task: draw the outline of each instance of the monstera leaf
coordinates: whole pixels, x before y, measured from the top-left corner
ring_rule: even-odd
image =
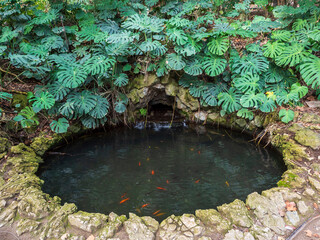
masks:
[[[50,123],[51,130],[57,133],[63,133],[67,132],[67,130],[69,126],[68,120],[64,118],[59,118],[58,121],[54,120]]]
[[[84,66],[84,70],[89,73],[93,75],[99,74],[102,75],[110,68],[115,64],[116,60],[113,58],[108,58],[104,56],[100,55],[98,56],[94,56],[85,62]]]
[[[182,70],[186,65],[186,63],[184,61],[182,56],[174,53],[172,53],[167,55],[167,65],[173,70]]]
[[[188,38],[184,31],[179,29],[174,28],[172,29],[168,29],[167,31],[167,35],[169,39],[170,40],[174,42],[179,45],[183,45],[187,43],[188,42]]]
[[[246,73],[248,74],[239,77],[234,80],[234,85],[235,87],[243,92],[255,92],[255,90],[259,88],[259,75],[250,73]]]
[[[300,72],[302,77],[307,84],[312,86],[312,88],[316,88],[320,86],[320,58],[313,56],[308,58],[301,64],[300,68]]]
[[[83,84],[86,79],[88,75],[88,74],[82,67],[78,66],[76,67],[71,67],[67,69],[60,70],[57,74],[58,80],[61,84],[68,88],[76,88]]]
[[[267,98],[265,95],[262,99],[261,97],[261,102],[262,102],[260,106],[259,105],[259,109],[263,112],[265,112],[265,113],[274,111],[276,109],[276,105],[275,101],[271,98]]]
[[[291,110],[281,109],[279,112],[279,117],[280,117],[282,122],[287,123],[288,123],[294,119],[294,112]]]
[[[282,41],[287,42],[289,41],[291,37],[291,33],[289,31],[283,30],[276,30],[278,31],[273,31],[271,37],[273,39],[274,39]]]
[[[263,47],[264,52],[263,55],[267,57],[274,58],[275,58],[281,54],[285,47],[285,44],[277,41],[273,42],[269,41]]]
[[[61,83],[57,81],[52,84],[48,85],[48,90],[54,97],[56,101],[60,101],[70,92],[70,88],[68,88],[61,84]]]
[[[219,102],[218,100],[218,105],[221,105],[222,109],[229,113],[237,111],[241,108],[240,101],[240,96],[241,96],[240,92],[234,89],[235,88],[230,88],[228,92],[224,92],[219,94],[218,96]]]
[[[215,56],[206,56],[208,57],[204,57],[202,64],[204,65],[202,67],[205,71],[205,73],[212,77],[216,76],[222,73],[226,67],[227,63],[227,61],[226,59]]]
[[[50,109],[55,103],[55,99],[53,95],[51,93],[47,92],[43,92],[39,95],[41,96],[36,96],[31,99],[32,102],[33,100],[33,106],[38,108],[41,109]]]
[[[294,43],[290,46],[286,46],[283,50],[281,54],[276,57],[276,64],[280,66],[287,66],[289,65],[290,67],[295,66],[303,61],[308,54],[305,50],[303,45],[302,44]]]
[[[108,114],[109,108],[109,103],[107,99],[102,97],[98,95],[97,97],[96,95],[96,100],[97,104],[95,106],[89,113],[90,116],[97,119],[100,119],[104,117]]]
[[[75,107],[77,108],[77,112],[80,114],[86,114],[90,112],[96,105],[97,104],[96,97],[93,93],[87,90],[85,90],[80,93],[77,92],[72,94],[68,97],[68,101],[73,102]]]
[[[116,78],[114,82],[115,85],[119,87],[120,87],[124,86],[128,84],[129,79],[127,75],[128,74],[122,73],[120,73]]]
[[[184,69],[185,72],[190,75],[194,76],[201,75],[203,71],[202,68],[202,62],[200,57],[193,57],[195,58],[191,58],[188,62],[187,60],[186,67]]]
[[[243,118],[251,120],[255,117],[254,116],[253,112],[245,108],[240,109],[237,113],[237,116]]]
[[[229,47],[229,41],[228,37],[218,37],[220,38],[215,38],[211,39],[209,43],[208,44],[208,50],[213,54],[218,55],[222,55],[226,52]]]
[[[243,95],[240,100],[241,105],[246,108],[254,107],[258,107],[264,98],[262,97],[265,96],[261,93],[256,94],[254,93],[247,93]]]
[[[243,75],[249,73],[253,73],[251,74],[257,73],[259,74],[266,71],[268,69],[269,65],[268,60],[263,56],[259,54],[250,53],[250,54],[244,56],[237,60],[233,61],[232,68],[236,74],[237,73]]]

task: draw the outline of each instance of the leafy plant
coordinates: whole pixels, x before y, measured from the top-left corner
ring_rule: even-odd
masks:
[[[280,117],[282,122],[287,123],[288,123],[294,119],[294,112],[291,110],[281,109],[279,112],[279,117]]]

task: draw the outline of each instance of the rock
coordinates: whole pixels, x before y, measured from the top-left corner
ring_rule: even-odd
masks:
[[[318,191],[320,191],[320,182],[312,177],[309,176],[308,179],[312,187],[313,187]]]
[[[18,203],[15,201],[13,201],[10,205],[1,212],[0,217],[0,227],[7,225],[5,224],[9,224],[13,223],[14,219],[16,215]]]
[[[301,122],[305,123],[320,124],[320,116],[316,114],[310,113],[304,113],[302,117],[301,118]]]
[[[145,224],[141,218],[136,215],[132,213],[129,213],[129,219],[122,224],[124,224],[124,228],[130,240],[151,240],[155,239],[155,233],[154,228],[150,228],[146,225]]]
[[[160,83],[160,79],[155,75],[157,74],[149,73],[146,75],[140,75],[129,82],[129,88],[130,90],[135,89],[139,89],[152,86],[158,83]]]
[[[245,232],[247,233],[244,233],[238,230],[233,229],[231,230],[225,235],[224,240],[254,240],[254,238],[251,233]]]
[[[297,204],[299,212],[303,215],[306,215],[309,211],[309,207],[306,205],[304,201],[299,201]]]
[[[287,211],[286,214],[286,216],[292,225],[297,226],[300,221],[299,215],[298,215],[297,211]]]
[[[278,134],[272,138],[272,145],[278,148],[282,153],[284,159],[287,165],[293,165],[292,160],[295,160],[300,161],[308,157],[307,153],[305,151],[306,149],[300,145],[295,142],[294,140],[290,139],[289,135],[283,134]]]
[[[19,111],[26,107],[28,104],[28,102],[27,95],[23,94],[13,94],[12,102],[11,106],[14,108]]]
[[[263,240],[268,240],[273,239],[275,238],[275,234],[272,232],[270,228],[265,227],[257,225],[254,225],[254,226],[250,228],[250,233],[256,238],[254,239]]]
[[[244,128],[247,124],[246,120],[242,118],[240,119],[236,119],[235,122],[239,127]]]
[[[16,231],[17,235],[20,236],[25,233],[34,233],[38,228],[41,223],[37,221],[28,219],[20,219],[17,224]]]
[[[208,209],[206,210],[196,210],[195,214],[201,221],[203,223],[207,226],[209,227],[216,226],[218,232],[222,233],[223,234],[227,232],[227,231],[231,229],[231,224],[228,220],[224,219],[218,211],[214,209]]]
[[[243,227],[248,227],[248,228],[252,226],[252,220],[250,216],[249,212],[245,205],[245,203],[240,200],[236,199],[235,201],[229,204],[222,204],[224,205],[218,207],[219,212],[223,213],[225,215],[230,219],[232,220],[232,222],[238,226]]]
[[[171,82],[165,86],[165,91],[166,95],[171,96],[176,96],[178,94],[179,90],[179,86],[177,82],[173,81]]]
[[[202,237],[201,237],[197,240],[212,240],[212,238],[211,237],[204,236]]]
[[[196,112],[194,115],[195,119],[202,121],[205,121],[207,119],[207,115],[209,115],[204,111],[199,111],[201,112]]]
[[[96,238],[96,240],[103,240],[108,239],[112,237],[118,232],[124,221],[128,220],[127,219],[125,215],[118,216],[118,215],[112,212],[109,215],[108,221],[105,227],[103,227]]]
[[[176,98],[177,104],[177,108],[183,110],[187,111],[189,110],[194,111],[199,109],[200,105],[198,100],[191,96],[188,90],[181,87],[180,86],[179,91],[177,94],[177,100]]]
[[[308,101],[305,103],[309,106],[308,107],[312,108],[316,108],[320,107],[320,101]]]
[[[98,213],[89,213],[81,211],[77,211],[79,212],[72,214],[68,216],[68,220],[70,224],[70,225],[88,232],[92,233],[96,231],[98,229],[106,222],[108,218],[106,215]]]
[[[148,216],[143,216],[145,217],[141,217],[141,218],[146,226],[150,229],[151,229],[152,232],[156,232],[158,230],[159,226],[159,222],[154,219],[153,218]]]
[[[255,116],[255,117],[253,121],[254,125],[259,128],[261,128],[263,125],[264,121],[264,117],[260,115],[259,115]]]
[[[0,153],[4,153],[5,152],[9,149],[10,145],[9,140],[6,138],[0,137]]]
[[[306,183],[305,179],[299,176],[298,174],[302,173],[303,171],[302,169],[298,168],[294,169],[291,169],[286,171],[282,176],[282,180],[281,180],[277,183],[279,187],[296,188],[301,188],[305,186],[306,184]]]
[[[39,189],[34,187],[29,187],[31,188],[25,189],[23,190],[20,195],[18,199],[19,200],[18,209],[18,213],[22,216],[28,218],[35,219],[33,220],[41,219],[47,216],[52,212],[58,207],[57,203],[60,203],[48,198],[50,196],[44,193]]]
[[[56,133],[53,137],[43,136],[41,136],[34,138],[30,146],[35,152],[37,155],[42,156],[43,156],[45,152],[56,144],[62,139],[63,139],[61,135],[57,135]]]
[[[303,193],[303,195],[307,196],[314,197],[315,193],[315,191],[314,190],[310,188],[306,188],[306,189]]]
[[[276,206],[272,201],[265,197],[255,192],[251,194],[247,198],[246,202],[249,207],[253,210],[254,210],[254,213],[264,226],[269,228],[271,229],[278,234],[283,235],[285,232],[285,223],[282,217],[281,217],[277,207]]]
[[[313,149],[319,149],[320,145],[320,134],[317,133],[307,128],[302,128],[296,132],[295,139],[296,141],[305,146],[311,147]]]
[[[185,214],[180,217],[175,217],[177,216],[172,215],[163,221],[161,222],[159,231],[160,239],[164,240],[171,239],[189,239],[191,240],[198,236],[200,236],[204,231],[204,227],[201,226],[201,224],[200,220],[196,218],[193,214]]]
[[[49,218],[44,227],[44,228],[39,236],[40,240],[51,239],[51,238],[56,239],[60,238],[66,231],[68,216],[68,215],[72,214],[76,212],[77,208],[75,204],[70,204],[66,203],[54,212],[56,213],[54,214]]]

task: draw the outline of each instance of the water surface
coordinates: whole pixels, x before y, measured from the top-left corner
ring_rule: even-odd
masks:
[[[244,134],[199,126],[195,128],[183,126],[168,128],[168,125],[155,125],[143,130],[143,124],[131,129],[126,128],[113,130],[106,133],[83,137],[58,150],[66,155],[49,156],[38,173],[44,181],[43,190],[47,193],[61,197],[63,202],[74,202],[80,210],[91,212],[126,214],[133,212],[139,215],[150,215],[160,220],[172,214],[194,213],[195,209],[205,209],[214,208],[219,205],[230,202],[237,198],[244,200],[247,195],[255,191],[259,192],[275,186],[285,169],[280,155],[274,151],[260,147],[248,141],[252,139]]]

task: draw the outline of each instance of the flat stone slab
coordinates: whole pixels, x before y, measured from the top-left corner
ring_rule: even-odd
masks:
[[[319,108],[320,106],[320,101],[309,101],[305,103],[309,106],[307,107],[314,108]]]
[[[314,217],[305,223],[292,234],[287,240],[306,240],[319,239],[320,235],[320,215],[319,215],[315,217]]]

